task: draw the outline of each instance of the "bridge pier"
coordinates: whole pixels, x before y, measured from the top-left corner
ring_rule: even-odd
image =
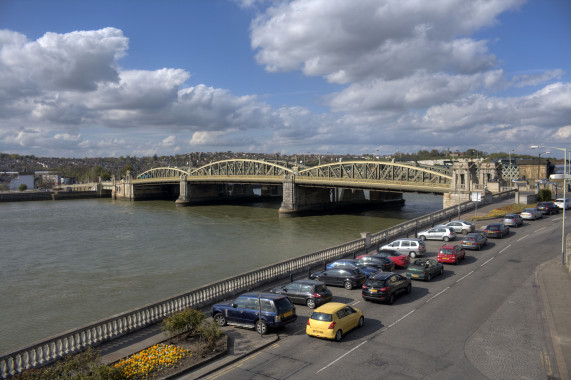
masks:
[[[296,216],[303,213],[322,211],[332,208],[330,189],[326,188],[308,187],[302,187],[295,184],[295,175],[293,174],[285,177],[283,184],[283,198],[282,203],[278,211],[280,217],[289,217]]]

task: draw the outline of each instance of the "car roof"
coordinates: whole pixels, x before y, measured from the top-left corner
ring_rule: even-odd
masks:
[[[465,235],[463,239],[470,237],[473,237],[478,236],[483,234],[480,233],[469,233]]]
[[[369,279],[382,280],[384,280],[391,276],[395,274],[396,273],[390,272],[378,272],[369,277]]]
[[[260,298],[264,299],[268,299],[275,300],[280,299],[286,297],[286,296],[278,294],[272,293],[245,293],[240,295],[239,296],[239,297],[258,298],[258,295],[260,295]]]
[[[315,309],[314,312],[325,313],[330,314],[335,312],[349,305],[346,304],[337,302],[329,302]]]
[[[401,239],[397,239],[392,242],[399,241],[420,241],[418,240],[422,241],[421,239],[417,238],[399,238]]]
[[[293,281],[293,283],[303,284],[310,285],[320,285],[324,284],[324,282],[316,280],[308,279],[303,279],[299,280]]]
[[[448,244],[441,246],[440,249],[453,249],[456,245],[451,244]]]

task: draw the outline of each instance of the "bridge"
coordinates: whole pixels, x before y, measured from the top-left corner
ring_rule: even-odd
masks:
[[[505,190],[507,182],[500,179],[502,167],[494,163],[484,163],[476,161],[455,162],[452,167],[423,165],[401,162],[379,161],[353,161],[329,163],[308,168],[292,167],[268,161],[249,159],[229,159],[210,163],[198,168],[188,169],[165,167],[154,168],[133,177],[129,173],[126,178],[108,185],[112,189],[113,197],[133,200],[156,199],[172,199],[182,206],[240,200],[266,196],[283,197],[279,212],[282,216],[327,210],[340,204],[373,203],[402,203],[402,193],[409,192],[444,194],[443,206],[446,207],[469,200],[472,192],[492,193]],[[260,189],[260,195],[254,194],[254,189]]]

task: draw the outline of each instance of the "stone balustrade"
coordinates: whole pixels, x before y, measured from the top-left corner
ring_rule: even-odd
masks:
[[[71,354],[77,353],[105,342],[144,328],[160,321],[172,314],[187,308],[200,308],[232,297],[241,293],[290,275],[307,271],[312,267],[347,256],[354,256],[369,250],[368,241],[373,245],[406,235],[423,227],[431,226],[440,221],[454,217],[460,212],[472,210],[475,206],[473,202],[467,202],[451,207],[400,224],[380,232],[370,235],[370,240],[363,238],[296,258],[287,260],[242,274],[224,279],[158,302],[132,310],[71,330],[0,357],[0,378],[6,378],[28,369],[41,367]],[[513,190],[505,193],[494,194],[492,202],[513,195]]]

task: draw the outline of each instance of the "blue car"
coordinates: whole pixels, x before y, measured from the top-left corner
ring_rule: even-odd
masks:
[[[228,324],[244,327],[255,328],[257,332],[263,334],[267,333],[268,328],[277,328],[293,322],[297,319],[296,309],[287,296],[270,293],[245,293],[228,303],[215,304],[212,308],[211,315],[216,323],[221,326]]]
[[[341,259],[343,260],[338,260],[327,264],[325,269],[342,268],[359,269],[365,273],[367,277],[368,277],[378,272],[377,267],[369,266],[357,259]]]

